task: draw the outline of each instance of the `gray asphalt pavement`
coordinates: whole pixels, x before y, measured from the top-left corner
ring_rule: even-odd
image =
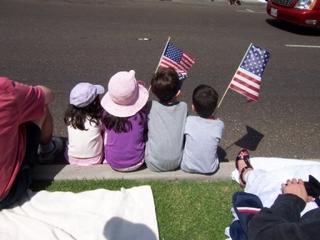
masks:
[[[184,83],[182,99],[190,105],[192,90],[199,83],[211,84],[222,95],[230,81],[248,46],[252,42],[271,51],[271,59],[264,74],[260,100],[256,103],[246,103],[246,99],[237,93],[229,91],[217,114],[225,123],[226,129],[221,145],[226,160],[233,160],[240,147],[249,147],[253,156],[266,156],[313,159],[320,158],[320,111],[319,74],[320,48],[289,47],[285,45],[301,45],[316,46],[320,45],[319,32],[298,28],[272,20],[265,12],[265,5],[245,2],[240,7],[230,6],[224,1],[177,2],[149,0],[108,0],[71,0],[65,1],[55,0],[0,0],[0,74],[26,83],[47,85],[56,92],[56,100],[51,109],[55,120],[55,134],[66,136],[66,131],[63,121],[63,114],[68,102],[69,91],[79,81],[87,81],[106,85],[109,78],[119,70],[136,70],[138,78],[144,80],[148,84],[151,76],[155,69],[167,38],[170,34],[176,45],[195,56],[197,62],[189,73],[189,79]],[[151,41],[139,41],[138,38],[149,38]]]

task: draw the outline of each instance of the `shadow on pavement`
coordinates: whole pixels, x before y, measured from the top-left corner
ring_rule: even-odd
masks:
[[[56,175],[58,175],[58,173],[62,171],[62,169],[67,165],[63,164],[57,164],[53,165],[35,165],[33,168],[32,179],[35,181],[46,179],[46,181],[52,181],[54,180]]]
[[[249,150],[251,151],[255,151],[257,148],[261,140],[263,139],[264,135],[255,129],[249,126],[246,126],[247,133],[244,135],[239,139],[231,144],[225,148],[224,153],[234,145],[241,147],[239,148],[244,148]],[[225,161],[228,162],[228,161],[229,160]]]
[[[261,140],[263,139],[264,135],[253,128],[249,127],[251,126],[246,126],[247,132],[243,137],[234,143],[236,145],[242,148],[245,148],[251,151],[255,151],[257,148]]]
[[[218,146],[217,150],[217,154],[220,162],[228,162],[230,161],[226,158],[226,154],[227,155],[225,150],[219,146]]]

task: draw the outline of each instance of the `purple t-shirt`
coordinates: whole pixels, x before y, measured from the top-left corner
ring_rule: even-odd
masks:
[[[146,113],[142,112],[130,117],[128,119],[131,123],[132,127],[131,131],[119,133],[117,133],[112,130],[106,130],[105,151],[105,156],[107,163],[109,163],[111,167],[120,169],[121,168],[127,168],[136,165],[144,159],[144,154],[146,138],[147,120]]]

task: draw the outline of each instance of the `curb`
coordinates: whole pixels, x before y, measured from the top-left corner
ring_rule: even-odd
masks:
[[[207,175],[186,173],[180,170],[168,172],[153,172],[146,168],[138,171],[125,173],[112,170],[110,166],[106,165],[79,166],[73,165],[36,165],[34,168],[32,178],[39,181],[71,180],[118,180],[122,179],[129,180],[163,180],[167,181],[180,180],[212,181],[231,180],[231,172],[235,169],[234,162],[224,162],[220,164],[220,168],[217,173],[211,175]]]

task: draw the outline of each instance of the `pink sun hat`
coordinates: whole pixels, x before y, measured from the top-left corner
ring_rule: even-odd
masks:
[[[104,109],[110,114],[119,117],[129,117],[134,115],[138,112],[144,107],[147,102],[149,97],[149,93],[147,89],[142,85],[138,83],[135,77],[135,70],[130,70],[129,72],[125,71],[121,71],[112,76],[109,81],[108,86],[108,90],[104,96],[101,100],[101,104]]]

